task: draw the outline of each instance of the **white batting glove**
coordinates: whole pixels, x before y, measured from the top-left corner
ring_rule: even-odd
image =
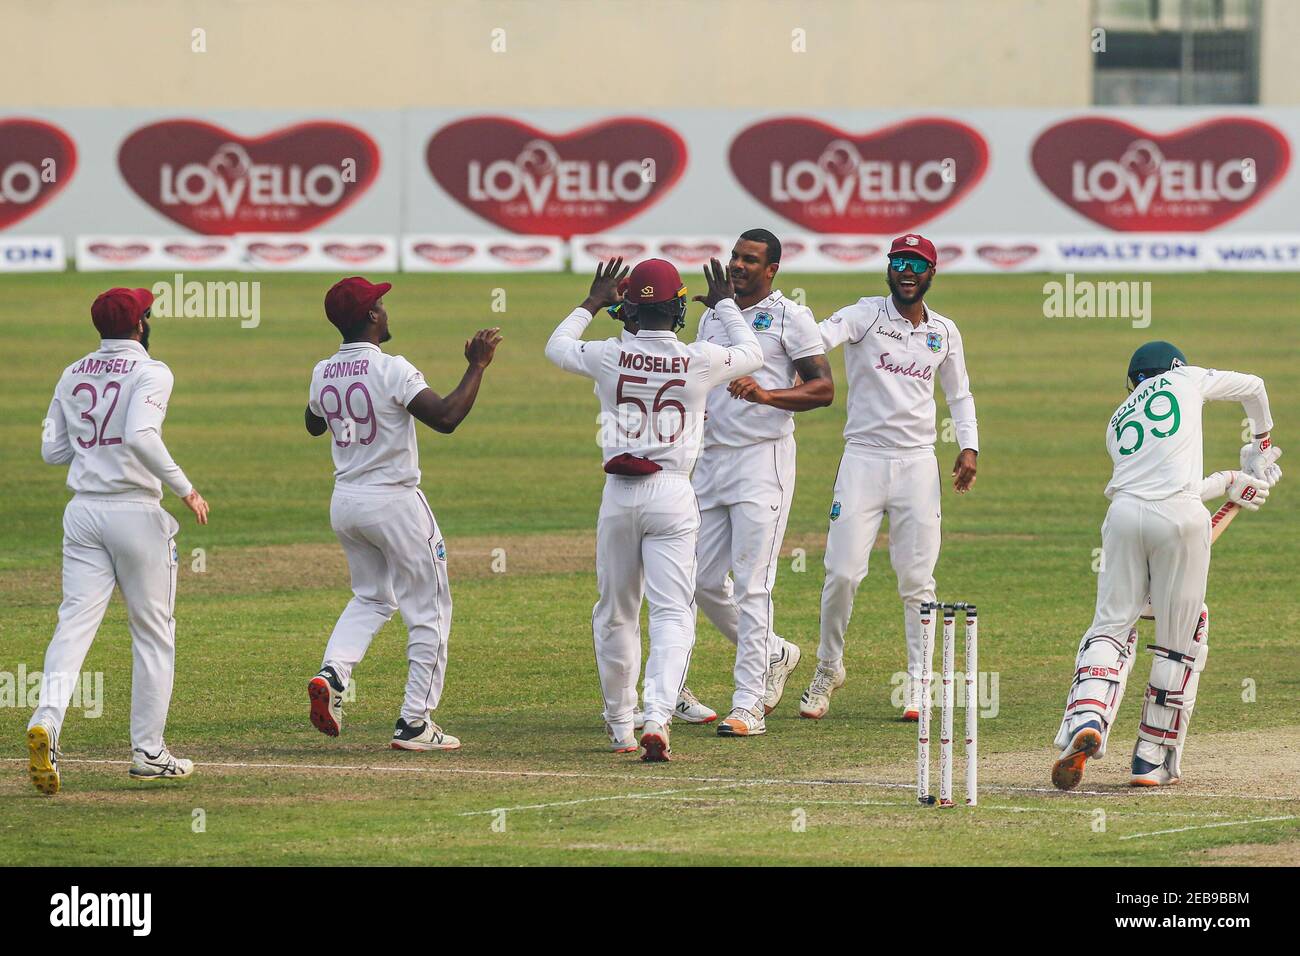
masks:
[[[1241,448],[1239,458],[1242,470],[1248,472],[1254,477],[1269,480],[1269,468],[1276,468],[1275,464],[1282,454],[1281,449],[1272,444],[1271,438],[1267,437],[1263,439],[1257,439]],[[1281,476],[1280,467],[1276,473],[1277,479]],[[1270,483],[1276,483],[1276,479],[1272,479]]]
[[[1248,510],[1255,511],[1267,500],[1271,483],[1266,480],[1257,478],[1244,472],[1230,472],[1230,478],[1226,489],[1228,500]]]

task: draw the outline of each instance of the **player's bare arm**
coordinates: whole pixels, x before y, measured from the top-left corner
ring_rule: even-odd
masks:
[[[978,451],[971,449],[962,449],[957,457],[952,473],[954,490],[959,494],[963,494],[969,490],[975,482],[976,478]]]
[[[602,309],[613,307],[622,301],[623,295],[621,287],[630,272],[630,267],[625,267],[623,257],[618,257],[598,265],[588,295],[581,304],[581,308],[585,309],[594,316]]]
[[[455,389],[443,398],[428,387],[415,396],[407,406],[407,410],[420,422],[443,434],[451,434],[467,416],[474,406],[484,371],[494,358],[496,348],[502,340],[499,327],[478,331],[465,345],[465,355],[468,365],[463,377]]]
[[[729,393],[733,398],[759,404],[768,405],[789,411],[800,412],[831,405],[834,398],[834,387],[831,369],[825,355],[812,355],[794,361],[798,376],[795,386],[785,389],[764,389],[750,375],[733,380],[728,386]]]
[[[324,433],[327,429],[327,423],[325,419],[314,414],[309,406],[305,408],[304,420],[306,429],[309,435],[313,437],[318,437]]]

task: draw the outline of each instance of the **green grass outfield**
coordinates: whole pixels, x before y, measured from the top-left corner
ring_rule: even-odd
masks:
[[[1300,420],[1300,275],[1152,276],[1152,326],[1134,330],[1126,319],[1044,319],[1042,276],[938,277],[929,302],[961,325],[981,424],[980,475],[973,493],[958,499],[946,487],[940,595],[981,605],[981,668],[997,681],[996,713],[980,723],[982,806],[941,812],[914,804],[915,726],[898,723],[891,679],[904,665],[899,605],[886,551],[878,547],[851,626],[846,661],[850,680],[820,723],[797,718],[797,698],[813,671],[827,506],[841,444],[846,388],[837,352],[835,406],[798,417],[798,485],[776,592],[778,631],[803,646],[806,656],[764,738],[725,741],[706,728],[676,727],[673,763],[653,765],[606,753],[589,628],[595,585],[590,553],[602,480],[591,386],[545,361],[544,340],[587,289],[583,276],[396,276],[387,303],[398,350],[444,392],[460,377],[462,341],[477,327],[501,324],[506,336],[470,419],[450,438],[421,429],[423,484],[447,540],[455,605],[448,684],[438,720],[466,742],[458,754],[402,754],[386,749],[406,672],[400,618],[383,630],[357,675],[343,738],[325,739],[308,723],[305,687],[348,592],[342,558],[328,525],[329,449],[301,428],[310,369],[337,341],[320,308],[328,277],[262,275],[261,326],[244,330],[235,319],[156,319],[152,351],[176,372],[165,439],[213,509],[211,526],[200,530],[174,497],[164,503],[181,520],[177,679],[167,740],[199,765],[191,781],[149,790],[126,778],[130,654],[122,604],[115,599],[84,669],[104,674],[103,714],[93,719],[73,709],[64,730],[64,792],[45,799],[27,783],[23,731],[31,709],[11,697],[0,706],[0,838],[7,864],[386,863],[589,864],[1163,864],[1300,862],[1300,659],[1294,627],[1300,534],[1295,474],[1281,484],[1262,513],[1242,515],[1217,545],[1210,579],[1211,649],[1179,788],[1130,793],[1124,774],[1150,655],[1139,662],[1108,759],[1092,766],[1082,793],[1051,793],[1047,770],[1076,645],[1091,616],[1108,459],[1102,430],[1122,394],[1127,357],[1142,340],[1170,338],[1198,363],[1259,373],[1268,381],[1280,446],[1297,456],[1295,423]],[[40,424],[60,369],[96,345],[87,307],[101,289],[171,276],[66,274],[2,279],[5,339],[0,430],[0,671],[39,670],[59,600],[60,523],[66,471],[40,462]],[[730,646],[702,619],[689,683],[718,710],[730,701]],[[802,289],[818,316],[883,287],[883,276],[791,276],[777,285]],[[1236,467],[1242,410],[1215,404],[1206,410],[1206,469]],[[506,573],[491,572],[492,549],[505,548]],[[205,549],[206,571],[191,571],[193,549]],[[494,289],[505,289],[506,312],[493,314]],[[793,547],[806,548],[806,570],[796,571]],[[957,449],[939,448],[945,473]]]

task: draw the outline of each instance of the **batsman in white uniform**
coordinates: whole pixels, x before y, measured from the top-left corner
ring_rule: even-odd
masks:
[[[1080,783],[1087,758],[1104,756],[1107,739],[1136,656],[1136,623],[1149,596],[1155,622],[1154,658],[1132,758],[1130,783],[1135,786],[1161,786],[1179,782],[1181,758],[1208,650],[1208,613],[1204,603],[1210,555],[1211,523],[1202,499],[1225,494],[1247,507],[1257,506],[1281,472],[1275,463],[1281,452],[1271,444],[1272,421],[1264,383],[1258,376],[1189,366],[1183,353],[1168,342],[1151,342],[1136,350],[1129,364],[1129,396],[1110,417],[1105,442],[1115,467],[1104,493],[1111,503],[1102,526],[1102,555],[1094,619],[1080,643],[1065,715],[1054,743],[1063,750],[1051,770],[1054,785],[1069,790]],[[1241,449],[1242,473],[1219,473],[1203,480],[1202,407],[1208,401],[1239,401],[1255,429],[1253,441]]]
[[[592,628],[610,746],[616,753],[636,750],[633,715],[642,654],[637,626],[643,590],[649,602],[650,652],[644,679],[644,724],[640,740],[643,761],[668,760],[671,753],[668,726],[687,672],[695,631],[696,542],[700,519],[689,476],[700,447],[705,406],[709,389],[762,367],[761,348],[736,305],[726,271],[715,259],[706,271],[708,295],[696,297],[725,320],[732,347],[705,342],[683,345],[675,335],[684,325],[686,290],[675,267],[662,259],[645,260],[628,274],[620,258],[598,267],[588,297],[557,327],[546,346],[546,357],[562,369],[594,379],[602,409],[602,451],[607,477],[597,524],[597,579],[599,598],[593,610]],[[597,311],[620,303],[625,315],[639,323],[635,337],[585,341],[580,338]]]
[[[472,410],[484,374],[501,339],[498,329],[481,330],[465,343],[466,372],[457,387],[444,398],[428,387],[422,374],[402,356],[385,353],[379,345],[392,339],[382,298],[392,286],[352,276],[335,284],[325,296],[325,315],[344,337],[338,352],[314,366],[305,418],[306,430],[314,437],[330,432],[336,483],[331,502],[331,524],[347,557],[354,595],[339,618],[326,647],[321,671],[308,684],[311,723],[328,736],[338,736],[342,726],[344,692],[376,633],[400,608],[407,630],[408,682],[390,746],[394,749],[423,751],[459,749],[460,741],[432,721],[444,686],[452,611],[443,536],[421,489],[415,421],[449,435]]]
[[[174,617],[178,523],[160,505],[164,484],[186,504],[200,524],[207,524],[208,506],[167,451],[161,432],[174,381],[168,366],[148,355],[152,294],[146,289],[113,288],[99,296],[91,307],[92,322],[102,337],[99,348],[66,368],[55,390],[43,428],[42,457],[48,464],[69,465],[67,484],[74,494],[64,511],[63,592],[57,627],[46,652],[39,704],[27,729],[31,782],[44,793],[57,794],[61,784],[58,762],[60,732],[78,676],[116,584],[126,602],[133,657],[131,716],[132,778],[151,780],[190,777],[193,763],[171,755],[163,738],[174,679],[175,622]]]
[[[742,377],[709,392],[702,453],[692,476],[701,516],[696,601],[717,629],[736,646],[732,711],[717,727],[718,736],[754,736],[766,733],[765,716],[778,705],[787,679],[799,663],[801,649],[774,633],[772,590],[795,484],[794,413],[830,405],[834,396],[833,379],[812,311],[771,288],[781,259],[781,242],[769,231],[755,228],[742,234],[733,247],[728,267],[738,306],[762,348],[764,363],[753,375]],[[696,341],[732,345],[723,319],[707,309],[700,322]]]
[[[935,377],[942,383],[960,449],[952,474],[956,493],[965,493],[975,481],[978,440],[975,403],[969,385],[961,337],[953,321],[927,308],[923,300],[935,274],[936,256],[933,244],[922,236],[907,233],[892,242],[887,273],[890,296],[862,298],[818,325],[827,350],[844,345],[848,384],[846,444],[835,483],[826,550],[817,669],[800,702],[800,715],[818,720],[827,713],[832,692],[844,683],[843,648],[857,588],[867,573],[870,552],[884,516],[888,514],[890,555],[903,605],[909,682],[904,719],[917,720],[921,676],[931,663],[923,660],[919,605],[936,600],[933,573],[940,551],[940,474],[934,450],[936,431]]]

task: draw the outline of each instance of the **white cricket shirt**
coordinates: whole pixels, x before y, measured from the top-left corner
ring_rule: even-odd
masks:
[[[175,378],[164,363],[151,358],[143,346],[130,339],[104,339],[98,349],[64,369],[55,390],[43,431],[42,456],[50,464],[71,464],[66,485],[77,494],[112,495],[130,499],[157,501],[162,497],[163,483],[181,498],[191,493],[192,485],[167,451],[160,435]]]
[[[716,311],[734,345],[727,347],[708,342],[682,343],[673,332],[641,329],[635,336],[588,341],[580,339],[593,316],[583,308],[575,309],[555,330],[546,347],[546,357],[562,369],[594,379],[601,404],[601,442],[604,462],[624,453],[654,461],[665,471],[687,473],[700,453],[705,405],[710,388],[756,371],[762,364],[762,351],[742,313],[732,300],[723,300]]]
[[[795,384],[795,360],[826,353],[811,310],[787,299],[775,290],[759,302],[741,311],[763,352],[763,366],[752,375],[763,389],[789,389]],[[742,447],[787,436],[794,432],[794,412],[733,398],[723,385],[709,392],[703,441],[705,447],[716,445]],[[711,310],[706,310],[700,320],[696,340],[726,346],[732,344],[722,320]]]
[[[844,344],[848,384],[847,419],[843,437],[849,442],[870,448],[907,452],[932,450],[936,437],[935,376],[940,380],[951,413],[960,447],[979,451],[975,403],[970,390],[961,337],[954,322],[926,307],[926,319],[915,327],[898,313],[889,296],[866,297],[839,310],[817,326],[827,351]]]
[[[348,343],[314,367],[309,392],[309,410],[326,420],[330,433],[337,489],[372,493],[418,487],[420,476],[415,420],[405,406],[427,386],[423,374],[402,356],[388,354],[372,343]]]
[[[1271,430],[1272,423],[1264,382],[1257,376],[1185,365],[1152,378],[1139,385],[1112,415],[1106,429],[1106,445],[1114,463],[1114,471],[1105,491],[1107,499],[1124,493],[1148,500],[1160,500],[1185,492],[1200,496],[1203,479],[1203,405],[1208,401],[1240,401],[1258,434]]]

